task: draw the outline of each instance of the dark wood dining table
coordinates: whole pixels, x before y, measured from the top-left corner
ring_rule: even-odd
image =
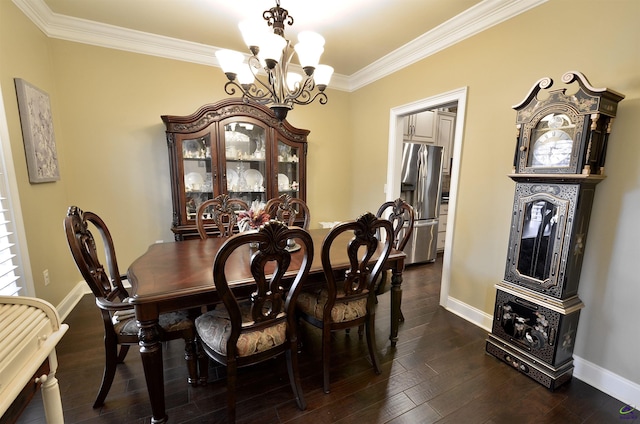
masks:
[[[159,336],[158,318],[160,313],[200,307],[213,304],[219,301],[213,280],[213,263],[216,254],[226,239],[213,237],[204,240],[198,239],[154,244],[141,256],[132,263],[128,271],[128,279],[132,286],[129,301],[134,308],[139,329],[139,343],[144,372],[152,410],[152,423],[167,423],[167,415],[165,409],[162,347]],[[389,337],[392,347],[396,345],[401,314],[400,309],[402,292],[401,287],[405,256],[403,251],[392,250],[384,269],[391,269],[391,328]],[[231,284],[240,287],[248,285],[251,280],[250,267],[250,253],[248,245],[246,253],[241,250],[230,257],[227,267],[234,271],[228,277]],[[320,256],[320,248],[329,229],[310,229],[316,252],[306,284],[317,284],[323,280],[323,271]],[[334,259],[334,272],[344,271],[349,266],[345,248],[330,252]],[[299,269],[301,256],[293,252],[289,273],[293,276],[295,270]]]

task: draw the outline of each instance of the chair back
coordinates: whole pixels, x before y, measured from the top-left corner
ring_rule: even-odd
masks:
[[[344,292],[344,298],[340,297],[340,301],[349,302],[363,298],[368,298],[367,302],[375,302],[375,292],[373,288],[375,282],[389,256],[392,246],[392,238],[393,230],[391,222],[385,219],[381,219],[368,212],[354,221],[343,222],[333,227],[324,239],[321,256],[323,269],[327,285],[328,300],[325,306],[325,316],[333,309],[338,291],[339,282]],[[352,238],[344,245],[339,247],[346,249],[350,265],[341,278],[337,278],[333,271],[331,250],[334,243],[343,233],[352,234]],[[385,233],[384,242],[380,243],[376,235],[382,229]],[[374,254],[378,254],[378,258],[371,264]],[[339,240],[345,240],[341,236]]]
[[[249,209],[247,203],[242,200],[234,198],[230,198],[227,194],[223,194],[204,202],[198,207],[196,215],[196,226],[201,239],[205,239],[208,237],[207,228],[205,219],[212,219],[219,232],[219,237],[227,237],[232,235],[237,222],[237,211]],[[208,218],[204,217],[208,214]]]
[[[303,223],[302,228],[308,231],[310,223],[310,212],[306,203],[301,199],[292,197],[286,193],[276,198],[270,199],[265,206],[265,211],[269,214],[271,218],[286,223],[290,226],[293,226],[297,218],[303,218]]]
[[[112,302],[120,301],[129,296],[122,283],[117,263],[113,241],[110,233],[104,221],[97,215],[91,212],[84,212],[76,206],[70,206],[64,221],[64,226],[69,247],[76,264],[83,277],[96,297]],[[104,248],[104,255],[107,265],[107,269],[101,264],[96,242],[90,228],[89,223],[100,234]]]
[[[415,217],[413,207],[400,198],[396,199],[396,200],[383,203],[380,207],[376,215],[377,217],[387,219],[392,223],[393,229],[393,247],[397,250],[403,250],[408,242],[413,232]]]
[[[241,333],[255,331],[286,322],[287,327],[286,332],[289,341],[296,340],[295,303],[299,291],[311,267],[314,251],[312,239],[308,232],[298,227],[290,227],[278,221],[271,220],[258,230],[252,230],[237,234],[225,241],[215,257],[213,268],[213,275],[216,289],[228,312],[231,324],[231,333],[227,343],[227,357],[236,357],[237,342]],[[250,288],[250,323],[242,319],[241,303],[245,305],[244,299],[240,301],[233,288],[229,286],[228,280],[237,264],[235,257],[244,262],[249,261],[254,286]],[[286,283],[283,279],[293,263],[298,268],[292,283]],[[292,238],[300,247],[299,252],[293,253],[289,252],[286,242]],[[250,243],[257,243],[258,247],[251,247]]]

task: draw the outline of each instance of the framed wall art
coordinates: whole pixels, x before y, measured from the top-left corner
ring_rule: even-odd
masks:
[[[50,100],[48,94],[22,79],[14,78],[15,83],[26,158],[30,183],[39,183],[55,181],[60,179]]]

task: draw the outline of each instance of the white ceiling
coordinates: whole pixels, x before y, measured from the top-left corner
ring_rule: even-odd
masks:
[[[300,30],[313,30],[322,34],[326,39],[325,50],[321,62],[334,66],[336,74],[330,83],[333,88],[351,91],[449,46],[463,39],[534,7],[546,0],[281,0],[281,7],[285,8],[294,19],[293,25],[284,29],[287,37],[293,41]],[[74,41],[217,66],[213,53],[217,48],[229,48],[243,52],[247,51],[237,26],[238,22],[245,19],[262,19],[262,12],[276,5],[274,0],[12,0],[49,37]]]

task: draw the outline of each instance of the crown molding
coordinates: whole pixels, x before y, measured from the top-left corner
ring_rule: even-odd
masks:
[[[349,79],[349,91],[354,91],[449,47],[459,42],[544,3],[549,0],[484,0],[476,5],[374,62],[351,75]]]
[[[211,66],[220,67],[213,53],[221,47],[196,43],[119,27],[88,20],[53,13],[43,0],[13,0],[14,4],[48,37],[86,44]],[[351,75],[333,74],[329,88],[351,92],[410,65],[469,37],[539,5],[549,0],[485,0],[480,3]]]
[[[213,66],[218,66],[213,53],[216,48],[208,45],[186,41],[164,36],[124,28],[98,22],[53,13],[43,0],[13,0],[14,4],[48,37],[108,48],[208,65]]]

